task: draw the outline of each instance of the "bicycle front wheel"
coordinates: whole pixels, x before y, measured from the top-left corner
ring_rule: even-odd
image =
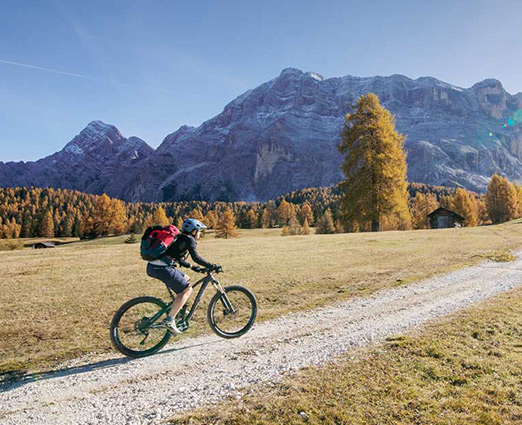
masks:
[[[257,313],[257,303],[254,294],[246,288],[238,285],[230,286],[224,288],[225,294],[216,293],[210,302],[207,316],[209,324],[214,333],[224,338],[236,338],[246,333],[253,325],[255,321]]]
[[[167,316],[167,305],[160,299],[153,297],[139,297],[124,303],[115,314],[111,322],[110,329],[110,334],[111,340],[115,348],[126,356],[135,358],[148,356],[155,353],[165,346],[169,340],[171,335],[162,322]]]

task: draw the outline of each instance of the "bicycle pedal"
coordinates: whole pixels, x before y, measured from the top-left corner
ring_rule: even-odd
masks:
[[[185,332],[189,327],[189,322],[185,320],[178,320],[180,321],[176,322],[176,326],[180,331]]]

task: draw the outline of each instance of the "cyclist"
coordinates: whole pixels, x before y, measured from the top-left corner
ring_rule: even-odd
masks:
[[[196,219],[186,218],[182,225],[182,232],[170,246],[167,251],[165,256],[158,260],[150,261],[147,266],[147,272],[148,276],[160,280],[176,293],[175,299],[172,305],[169,315],[164,322],[169,331],[174,334],[178,334],[182,332],[176,327],[175,318],[177,314],[188,300],[193,291],[189,283],[190,277],[174,267],[178,264],[184,267],[190,268],[195,271],[200,271],[199,267],[190,265],[185,259],[189,253],[193,261],[207,269],[214,270],[221,268],[218,265],[208,262],[199,255],[196,249],[197,243],[203,229],[208,227]]]

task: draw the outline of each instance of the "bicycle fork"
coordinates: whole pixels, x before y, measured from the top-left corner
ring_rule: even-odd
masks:
[[[213,285],[217,291],[221,294],[220,298],[221,304],[222,302],[224,309],[225,307],[225,315],[228,314],[235,314],[236,312],[227,295],[220,282],[215,279],[212,280]]]

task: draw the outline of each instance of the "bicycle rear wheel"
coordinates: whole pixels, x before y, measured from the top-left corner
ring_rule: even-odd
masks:
[[[214,333],[224,338],[236,338],[246,333],[253,325],[255,321],[257,313],[257,302],[253,293],[246,288],[238,285],[224,287],[225,296],[218,292],[214,296],[211,300],[208,308],[207,317],[210,326]]]
[[[123,304],[115,314],[111,322],[110,329],[110,334],[111,340],[115,348],[123,354],[132,358],[144,357],[155,353],[165,346],[169,340],[171,335],[162,322],[167,316],[167,305],[160,299],[153,297],[138,297]],[[150,320],[162,310],[165,310],[152,322]]]

